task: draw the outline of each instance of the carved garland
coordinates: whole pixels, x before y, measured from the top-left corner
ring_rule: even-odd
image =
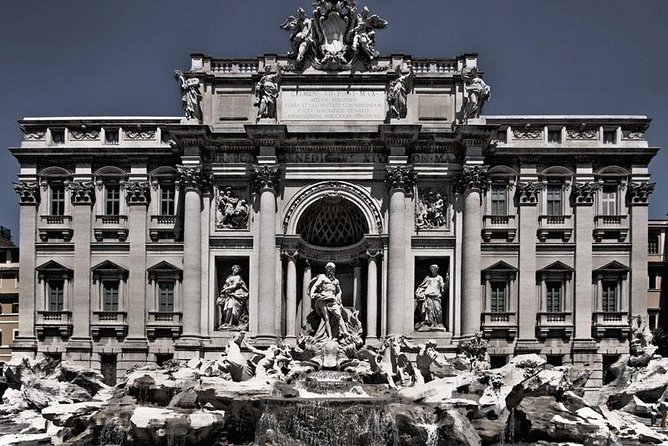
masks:
[[[133,205],[138,204],[136,205],[147,204],[150,202],[150,194],[149,187],[150,187],[148,182],[130,181],[125,184],[126,191],[128,204]]]
[[[71,193],[72,204],[77,205],[92,205],[95,201],[95,185],[91,182],[77,181],[73,181],[68,184],[68,188]]]
[[[512,128],[513,138],[520,140],[538,140],[542,138],[542,129],[520,128]]]
[[[71,130],[70,135],[71,139],[75,141],[97,141],[100,137],[100,130]]]
[[[286,234],[290,222],[297,208],[310,197],[320,192],[328,190],[331,191],[346,191],[351,193],[364,202],[367,208],[371,210],[379,232],[382,233],[383,227],[382,216],[370,197],[367,196],[357,189],[348,184],[336,181],[330,181],[315,186],[301,194],[291,205],[287,211],[283,223],[283,232]]]
[[[589,205],[593,204],[596,192],[602,187],[599,183],[591,182],[586,182],[584,183],[574,183],[572,187],[572,195],[574,199],[575,204],[585,205]]]
[[[258,194],[264,190],[271,190],[277,193],[280,186],[280,170],[278,166],[256,166],[254,169],[254,189]]]
[[[19,181],[14,183],[13,184],[14,189],[18,195],[20,205],[38,204],[40,200],[39,184],[36,182]]]
[[[575,128],[567,128],[567,135],[568,139],[575,140],[596,140],[598,137],[598,133],[596,128],[588,127],[579,127]]]
[[[156,130],[127,130],[125,133],[125,137],[127,140],[138,141],[147,141],[154,140],[156,135]]]
[[[656,185],[655,183],[647,182],[640,182],[638,183],[630,183],[628,186],[628,198],[630,204],[647,204],[650,196],[655,189]]]

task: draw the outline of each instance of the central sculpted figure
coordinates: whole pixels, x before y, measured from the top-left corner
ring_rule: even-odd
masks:
[[[335,276],[335,264],[330,262],[325,267],[326,273],[318,275],[309,285],[309,291],[312,301],[313,308],[315,312],[322,320],[321,325],[316,333],[316,337],[320,337],[323,328],[328,338],[335,339],[349,334],[343,316],[343,307],[341,298],[342,292],[338,279]]]

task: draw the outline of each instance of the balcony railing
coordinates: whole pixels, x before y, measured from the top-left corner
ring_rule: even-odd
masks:
[[[97,215],[95,221],[94,230],[94,234],[97,241],[101,241],[107,238],[117,238],[121,241],[126,241],[128,233],[127,222],[127,216],[123,215]]]
[[[500,236],[510,242],[514,240],[517,232],[516,220],[515,215],[485,215],[483,218],[483,230],[482,235],[484,240],[488,242],[493,238]]]
[[[618,311],[614,312],[595,312],[593,315],[593,332],[594,336],[599,338],[609,336],[624,338],[630,334],[630,328],[631,324],[629,318],[629,313],[626,311]]]
[[[160,235],[163,234],[167,235],[171,238],[176,238],[176,228],[177,216],[173,215],[151,215],[151,221],[149,227],[149,234],[153,242],[154,241],[158,241],[160,239]]]
[[[597,215],[595,219],[594,239],[598,242],[602,241],[605,238],[614,238],[623,243],[626,239],[628,234],[628,216],[624,215]]]
[[[91,333],[93,337],[98,338],[106,331],[113,332],[118,339],[123,338],[127,333],[127,313],[122,311],[93,311],[94,318],[91,324]]]
[[[539,222],[538,237],[540,241],[546,241],[550,235],[555,235],[561,238],[563,242],[568,242],[572,235],[573,230],[572,217],[571,215],[541,215],[539,218]]]
[[[70,241],[73,235],[72,222],[72,217],[68,215],[42,215],[40,218],[40,226],[38,229],[40,239],[45,242],[49,241],[50,238],[61,238],[65,241]]]
[[[537,334],[538,338],[545,338],[551,335],[566,337],[572,336],[574,328],[572,313],[568,312],[543,312],[538,313]]]
[[[483,334],[487,337],[499,337],[514,338],[517,333],[517,322],[516,313],[512,312],[491,312],[482,314],[482,322]]]
[[[44,310],[42,311],[38,311],[38,317],[35,326],[37,336],[41,338],[45,336],[48,331],[58,331],[61,337],[67,337],[71,335],[72,332],[71,311],[48,311]]]
[[[149,338],[155,338],[159,332],[163,331],[165,332],[169,332],[173,338],[177,338],[181,334],[182,328],[182,312],[172,312],[150,311],[147,326],[147,334]]]

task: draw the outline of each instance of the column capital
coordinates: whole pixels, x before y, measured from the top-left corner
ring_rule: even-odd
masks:
[[[265,191],[269,191],[277,193],[280,186],[280,168],[276,165],[259,165],[254,167],[253,175],[254,177],[254,190],[259,193]]]
[[[469,190],[476,190],[485,193],[488,187],[488,175],[487,168],[479,166],[467,167],[465,166],[460,174],[455,177],[455,182],[460,193],[464,193]]]
[[[281,254],[286,260],[291,261],[296,261],[299,255],[299,251],[296,249],[282,249]]]
[[[627,198],[629,206],[645,206],[649,205],[649,198],[655,189],[656,183],[644,181],[642,182],[630,182],[627,187]]]
[[[179,173],[179,177],[180,185],[186,190],[195,190],[199,192],[205,185],[206,181],[201,165],[178,165],[177,169]]]
[[[516,185],[516,191],[518,198],[518,204],[521,206],[536,206],[538,203],[539,192],[543,189],[543,184],[540,182],[521,182]]]
[[[19,203],[21,205],[38,205],[40,201],[40,196],[39,185],[37,182],[27,181],[19,181],[13,183],[13,187],[18,195]]]
[[[140,181],[130,181],[125,184],[126,196],[128,205],[132,206],[135,205],[142,205],[147,206],[150,202],[150,187],[148,182]]]
[[[366,250],[366,255],[368,260],[371,261],[377,261],[383,258],[383,250],[379,248],[370,248]]]
[[[400,189],[407,193],[412,193],[417,180],[417,175],[412,165],[401,165],[397,166],[390,166],[386,167],[386,177],[385,182],[388,189],[391,192],[395,190]]]
[[[572,196],[574,205],[579,206],[591,206],[594,204],[596,192],[601,189],[601,185],[596,182],[574,182],[572,186]]]
[[[73,181],[68,183],[68,188],[71,193],[71,200],[73,205],[90,205],[94,204],[95,200],[95,186],[93,182],[85,181]]]

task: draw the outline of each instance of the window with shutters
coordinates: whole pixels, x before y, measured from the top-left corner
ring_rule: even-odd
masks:
[[[505,185],[496,184],[492,185],[491,192],[491,215],[498,216],[503,216],[507,215],[508,208],[507,203],[507,186]]]

